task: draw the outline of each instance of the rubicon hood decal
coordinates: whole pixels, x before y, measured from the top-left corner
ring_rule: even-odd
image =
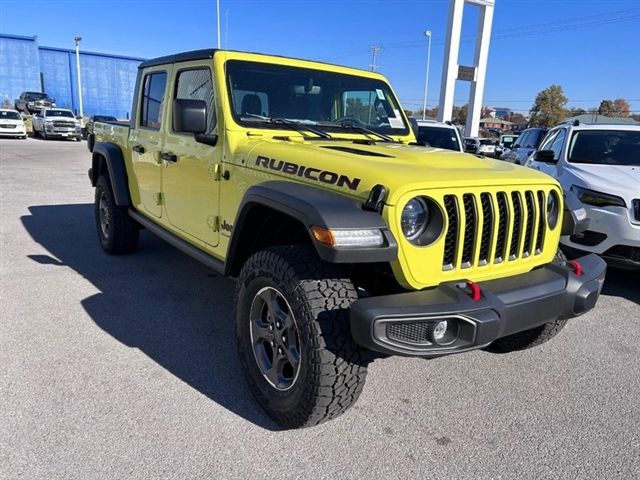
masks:
[[[262,156],[257,156],[255,165],[259,167],[266,168],[294,176],[300,177],[319,182],[340,187],[347,187],[351,190],[357,190],[361,180],[360,178],[351,178],[345,175],[334,172],[306,166]]]

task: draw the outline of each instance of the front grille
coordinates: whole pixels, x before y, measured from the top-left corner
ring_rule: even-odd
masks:
[[[387,324],[386,331],[387,336],[389,339],[409,343],[430,343],[428,339],[428,330],[429,326],[428,322],[422,322],[418,323],[391,323]]]
[[[634,199],[632,203],[633,203],[633,208],[634,216],[635,220],[640,221],[640,199]]]
[[[14,124],[0,124],[0,128],[10,129],[14,129],[18,126]]]
[[[446,214],[449,220],[445,240],[445,245],[443,261],[444,269],[452,269],[455,261],[456,251],[457,251],[456,246],[458,234],[458,211],[456,197],[452,195],[445,195],[444,200]]]
[[[509,262],[541,254],[547,227],[545,217],[546,195],[543,190],[510,191],[451,194],[444,196],[444,208],[447,219],[447,227],[443,257],[443,270],[460,269],[483,266],[493,263]]]
[[[74,122],[64,121],[54,121],[53,123],[54,127],[75,127],[75,123]]]

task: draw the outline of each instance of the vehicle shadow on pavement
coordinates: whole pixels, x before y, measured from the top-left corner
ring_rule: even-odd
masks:
[[[624,298],[640,305],[640,271],[625,270],[608,267],[603,287],[602,294]]]
[[[73,269],[93,284],[101,292],[80,301],[92,319],[101,329],[126,346],[138,349],[181,380],[230,411],[265,429],[279,430],[276,424],[258,407],[245,384],[242,371],[236,355],[233,312],[234,282],[219,276],[145,230],[141,232],[139,249],[135,254],[123,256],[107,256],[98,245],[92,203],[67,205],[46,205],[29,207],[30,214],[20,218],[33,239],[48,251],[50,255],[35,254],[28,257],[47,268],[67,267]]]

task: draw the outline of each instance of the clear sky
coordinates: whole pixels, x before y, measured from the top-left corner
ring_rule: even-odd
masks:
[[[485,104],[527,113],[537,92],[553,84],[560,84],[569,98],[569,106],[587,108],[597,106],[602,99],[622,97],[630,100],[633,112],[640,113],[640,0],[497,0],[484,99]],[[279,54],[367,68],[370,62],[369,45],[380,45],[382,49],[377,61],[379,71],[388,76],[406,109],[417,109],[422,105],[426,60],[425,30],[433,31],[429,99],[429,107],[438,103],[449,0],[221,0],[221,35],[223,48]],[[213,0],[0,0],[0,32],[37,37],[40,45],[73,48],[75,35],[83,36],[81,49],[148,58],[181,51],[216,46],[216,8]],[[460,63],[469,64],[473,54],[478,9],[466,5]],[[456,104],[467,103],[468,84],[457,82]]]

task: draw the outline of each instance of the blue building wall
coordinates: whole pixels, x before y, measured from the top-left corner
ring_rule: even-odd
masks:
[[[25,37],[0,34],[0,103],[6,99],[12,103],[19,96],[22,91],[40,91],[39,66],[39,58],[37,41],[36,37]]]
[[[2,99],[7,98],[13,103],[22,91],[41,91],[41,79],[45,92],[55,99],[58,106],[68,108],[79,113],[79,103],[75,50],[38,46],[36,37],[24,37],[0,34],[0,95]],[[138,65],[145,59],[81,51],[80,58],[83,104],[83,113],[87,115],[98,114],[113,115],[119,118],[129,118]]]

